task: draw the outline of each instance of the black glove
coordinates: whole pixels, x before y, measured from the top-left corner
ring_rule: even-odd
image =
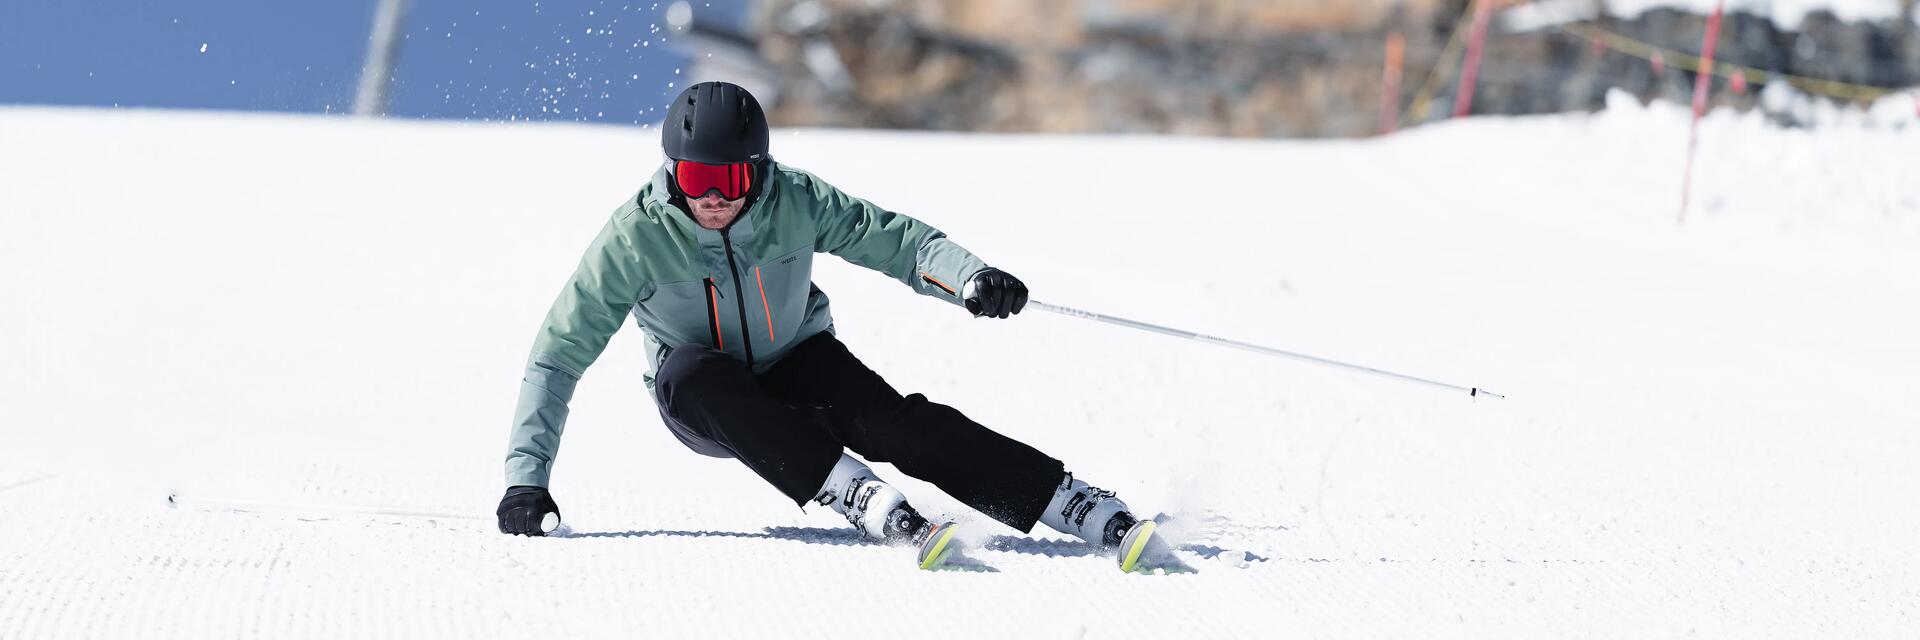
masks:
[[[966,286],[963,298],[967,309],[976,316],[1006,318],[1021,311],[1029,299],[1027,288],[1021,281],[1010,274],[994,268],[989,268],[976,275]]]
[[[534,486],[513,486],[507,490],[496,512],[502,533],[544,537],[545,533],[541,524],[548,513],[559,516],[558,507],[546,488]]]

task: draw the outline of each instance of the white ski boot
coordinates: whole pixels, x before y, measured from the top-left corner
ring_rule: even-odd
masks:
[[[952,522],[932,523],[918,514],[897,489],[877,478],[868,466],[844,453],[814,500],[842,515],[858,530],[870,539],[896,545],[912,545],[918,548],[918,561],[920,569],[937,570],[960,556],[961,544],[954,538],[957,528]]]
[[[1059,531],[1069,534],[1113,552],[1122,572],[1152,573],[1156,570],[1172,573],[1195,572],[1193,568],[1180,560],[1163,536],[1157,534],[1158,524],[1152,520],[1140,520],[1130,513],[1126,504],[1109,491],[1102,490],[1075,479],[1070,472],[1063,480],[1042,515],[1041,522]]]

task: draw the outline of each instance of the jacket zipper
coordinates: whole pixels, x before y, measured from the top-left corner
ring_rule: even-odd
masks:
[[[922,271],[921,275],[924,281],[937,287],[949,295],[958,296],[957,291],[929,274]]]
[[[736,264],[728,230],[724,228],[720,230],[723,241],[723,245],[729,264],[729,269],[733,276],[733,282],[736,293],[736,300],[743,337],[743,342],[747,363],[751,369],[754,365],[754,358],[751,346],[751,339],[746,330],[748,325],[744,294],[741,282],[741,278]]]
[[[721,332],[716,301],[717,286],[711,277],[703,279],[710,321],[710,336],[717,349],[724,350],[724,344]]]
[[[763,310],[766,318],[770,344],[777,341],[770,310],[770,304],[765,294],[764,287],[764,281],[761,274],[761,266],[756,266],[754,270],[756,278],[756,285],[763,303]]]

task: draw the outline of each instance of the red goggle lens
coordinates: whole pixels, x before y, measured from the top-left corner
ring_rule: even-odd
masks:
[[[676,161],[674,165],[674,178],[681,193],[690,198],[704,197],[709,191],[718,190],[721,196],[729,201],[743,198],[751,189],[753,174],[751,163],[738,163],[714,165],[687,161]]]

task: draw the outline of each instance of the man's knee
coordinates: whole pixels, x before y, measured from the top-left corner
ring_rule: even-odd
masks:
[[[655,375],[655,393],[663,408],[673,413],[675,405],[688,401],[717,385],[736,384],[752,380],[752,374],[745,364],[733,359],[725,353],[703,345],[686,345],[675,348],[661,364]]]
[[[726,368],[731,365],[743,368],[745,365],[734,360],[723,352],[704,345],[684,345],[674,348],[662,362],[655,376],[656,384],[681,384],[689,380]]]

